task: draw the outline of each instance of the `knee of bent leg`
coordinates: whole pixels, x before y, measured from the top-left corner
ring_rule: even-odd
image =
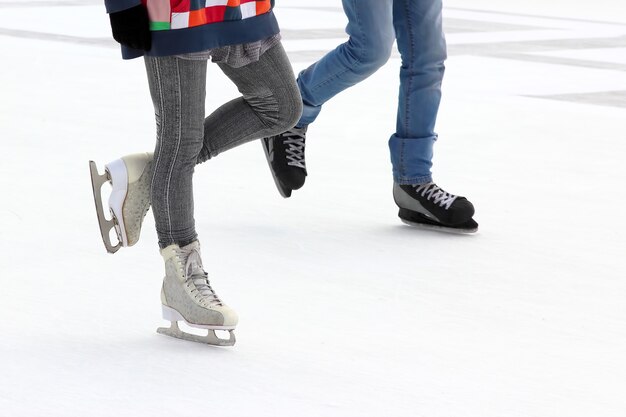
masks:
[[[277,133],[281,133],[295,126],[300,119],[303,109],[302,99],[297,84],[294,82],[274,92],[272,97],[275,103],[275,107],[276,111],[270,117],[266,118],[266,125]]]
[[[296,125],[302,116],[303,108],[303,102],[298,88],[294,82],[294,87],[290,88],[290,92],[281,100],[279,102],[279,110],[280,116],[278,121],[280,125],[278,127],[280,131],[284,131],[290,129]]]
[[[273,91],[268,90],[261,93],[254,97],[247,97],[246,100],[253,109],[256,114],[262,121],[266,128],[271,131],[277,133],[281,133],[295,126],[301,117],[303,106],[299,90],[295,81]]]
[[[369,75],[373,73],[383,66],[389,59],[392,53],[393,41],[393,37],[372,34],[361,40],[351,39],[348,43],[350,46],[350,52],[353,57],[358,71]]]

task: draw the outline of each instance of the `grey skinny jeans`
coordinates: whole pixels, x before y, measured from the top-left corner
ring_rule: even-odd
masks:
[[[207,60],[192,60],[175,57],[145,57],[149,86],[155,110],[157,133],[151,189],[151,201],[160,247],[164,248],[171,244],[186,245],[198,238],[195,229],[192,178],[195,166],[227,150],[255,139],[275,135],[292,128],[299,120],[302,110],[302,102],[293,71],[281,43],[264,52],[258,61],[239,68],[234,68],[224,64],[218,64],[222,71],[236,85],[242,96],[224,104],[205,118],[205,105]]]

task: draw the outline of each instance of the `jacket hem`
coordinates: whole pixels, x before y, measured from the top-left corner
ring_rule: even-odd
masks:
[[[132,59],[144,56],[158,57],[205,51],[209,49],[232,45],[249,43],[264,39],[280,32],[279,26],[274,14],[271,11],[265,14],[241,20],[215,23],[189,28],[164,31],[152,31],[152,47],[150,51],[137,50],[122,45],[122,59]]]

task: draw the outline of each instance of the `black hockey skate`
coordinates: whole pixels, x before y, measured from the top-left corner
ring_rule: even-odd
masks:
[[[306,126],[302,128],[295,127],[285,132],[278,135],[262,139],[262,142],[266,157],[276,185],[281,195],[285,198],[290,197],[293,190],[297,190],[303,186],[307,175],[304,152],[305,148]]]
[[[419,184],[401,185],[394,183],[393,193],[394,199],[399,208],[399,217],[406,224],[417,227],[455,233],[473,233],[477,231],[479,225],[473,220],[474,210],[473,204],[464,197],[456,196],[446,192],[433,182],[425,184]]]

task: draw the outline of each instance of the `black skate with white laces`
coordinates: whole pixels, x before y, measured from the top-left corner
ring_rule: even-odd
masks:
[[[475,212],[472,203],[464,197],[453,195],[443,190],[434,183],[430,182],[426,184],[414,184],[402,185],[394,183],[393,193],[394,199],[399,208],[399,217],[405,224],[423,228],[455,233],[473,233],[477,231],[478,225],[472,218]]]
[[[297,190],[303,186],[307,175],[305,160],[305,142],[307,126],[300,128],[295,127],[278,135],[265,138],[262,139],[263,148],[275,183],[281,195],[285,198],[290,197],[293,190]]]

